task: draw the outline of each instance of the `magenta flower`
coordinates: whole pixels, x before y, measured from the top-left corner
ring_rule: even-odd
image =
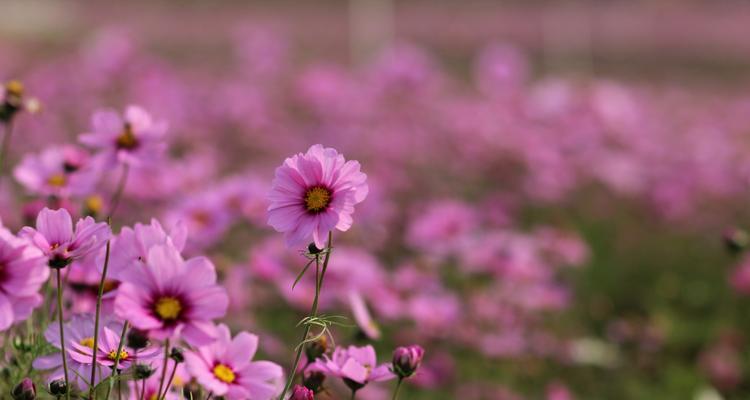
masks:
[[[356,391],[362,388],[371,382],[378,382],[392,379],[396,376],[390,371],[390,364],[385,363],[378,365],[375,351],[371,344],[363,347],[350,346],[345,349],[339,347],[335,349],[331,358],[325,355],[310,366],[313,370],[317,370],[342,379],[352,391]]]
[[[36,229],[29,227],[23,227],[19,235],[27,238],[48,257],[48,266],[55,268],[63,268],[73,261],[101,248],[109,238],[111,234],[109,226],[105,223],[96,223],[94,219],[90,217],[79,219],[74,230],[71,216],[66,209],[51,210],[45,207],[37,216]]]
[[[121,273],[122,282],[115,300],[115,311],[118,316],[129,321],[135,328],[149,332],[150,337],[157,339],[167,339],[174,335],[181,335],[188,343],[198,346],[212,342],[216,336],[216,328],[211,320],[224,316],[228,306],[228,296],[225,289],[216,284],[216,274],[213,264],[205,257],[197,257],[184,261],[177,249],[169,245],[157,245],[150,248],[143,268],[129,268]]]
[[[167,245],[172,246],[179,251],[183,250],[187,236],[187,231],[185,225],[178,222],[170,231],[166,231],[156,219],[152,219],[149,225],[136,223],[133,228],[123,227],[120,232],[112,241],[108,273],[108,278],[119,280],[123,272],[131,268],[143,267],[149,251],[154,245]],[[103,267],[105,254],[101,254],[98,263],[99,268]]]
[[[289,400],[314,400],[314,392],[306,387],[299,385],[295,385],[292,390],[292,393]]]
[[[310,147],[306,154],[299,153],[285,160],[284,164],[276,169],[271,191],[269,195],[268,222],[277,232],[284,232],[288,246],[303,244],[311,238],[319,249],[325,248],[326,235],[334,228],[344,232],[351,227],[354,205],[363,201],[368,194],[367,175],[361,172],[359,161],[347,161],[334,149],[317,144]]]
[[[258,337],[244,331],[232,338],[228,327],[222,324],[218,327],[219,335],[216,342],[207,346],[203,346],[194,351],[185,353],[185,359],[188,370],[206,390],[211,391],[214,395],[223,396],[230,400],[252,399],[257,400],[267,400],[272,399],[280,393],[283,372],[280,366],[268,361],[251,361],[256,352],[258,344]]]
[[[110,368],[114,367],[115,361],[117,358],[117,351],[120,346],[120,332],[103,326],[97,346],[96,352],[97,364]],[[136,350],[124,345],[119,354],[118,369],[127,369],[132,363],[153,361],[160,355],[161,351],[158,347],[148,347],[144,349]],[[91,365],[94,352],[93,345],[93,341],[83,343],[74,341],[67,350],[71,358],[82,365]]]
[[[89,163],[88,154],[83,150],[74,146],[67,146],[63,147],[56,146],[47,149],[38,154],[27,154],[13,172],[14,177],[31,193],[43,196],[53,196],[65,197],[73,195],[80,196],[89,194],[93,191],[98,175],[97,170]]]
[[[27,241],[17,237],[0,225],[0,331],[7,330],[14,323],[24,320],[30,316],[33,309],[42,303],[43,298],[38,292],[49,276],[49,270],[46,266],[46,260],[41,252],[35,247],[30,245]]]
[[[167,128],[167,123],[160,121],[154,121],[148,113],[140,107],[131,105],[127,107],[122,118],[117,112],[110,110],[97,111],[93,116],[91,122],[93,132],[84,134],[79,137],[81,142],[101,151],[100,155],[106,164],[111,166],[120,163],[131,165],[137,165],[152,162],[161,156],[166,147],[164,139]]]

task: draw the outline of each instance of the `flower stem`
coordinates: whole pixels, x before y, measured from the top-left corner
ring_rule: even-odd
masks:
[[[109,239],[106,244],[105,259],[101,279],[98,291],[95,314],[94,336],[93,349],[94,349],[98,349],[99,329],[101,308],[105,282],[107,274],[110,255],[110,251],[111,245]],[[95,398],[95,393],[94,384],[96,376],[97,356],[97,351],[94,350],[92,358],[92,370],[90,380],[91,384],[89,394],[89,399],[92,400]]]
[[[117,350],[115,357],[114,364],[112,368],[112,374],[111,374],[106,394],[105,399],[110,400],[110,395],[114,385],[114,377],[119,374],[118,370],[120,358],[124,344],[126,334],[129,326],[129,322],[125,320],[121,333]]]
[[[310,314],[311,318],[317,316],[318,310],[319,297],[323,281],[327,268],[332,250],[332,232],[329,232],[328,237],[328,242],[326,254],[322,269],[319,278],[316,276],[316,288],[313,303]],[[304,346],[300,345],[297,350],[295,358],[290,374],[283,391],[279,397],[279,400],[284,400],[286,394],[290,389],[296,374],[299,363]],[[311,328],[311,325],[307,324],[304,329],[302,339],[302,343],[306,340]],[[318,263],[319,256],[316,254],[316,263]],[[316,274],[318,268],[316,264]]]
[[[147,378],[144,378],[142,381],[141,391],[140,396],[140,400],[144,400],[145,393],[145,389],[146,381]],[[136,386],[137,388],[137,383]]]
[[[166,377],[166,373],[169,357],[170,340],[166,338],[165,345],[164,358],[162,368],[158,392],[157,393],[157,399],[161,398],[162,391]]]
[[[392,400],[397,400],[398,398],[399,393],[403,380],[403,378],[399,378],[393,394]]]
[[[167,384],[163,394],[159,399],[164,400],[169,390],[175,376],[178,364],[179,363],[175,362],[171,372],[169,380],[168,379]]]
[[[56,269],[57,281],[57,306],[58,310],[57,313],[59,324],[60,341],[65,383],[66,383],[66,399],[70,400],[70,386],[68,372],[67,357],[64,334],[63,314],[62,287],[62,279],[61,268]]]
[[[111,219],[115,212],[120,202],[124,189],[126,185],[129,172],[129,167],[127,164],[123,164],[122,172],[115,192],[110,200],[109,206],[109,210],[108,219]]]
[[[354,400],[356,395],[356,390],[352,390],[351,393],[351,395],[350,400]]]
[[[6,156],[8,152],[10,145],[10,141],[13,131],[13,124],[12,120],[5,123],[4,128],[4,134],[2,140],[2,144],[0,144],[0,176],[4,175],[4,167]]]

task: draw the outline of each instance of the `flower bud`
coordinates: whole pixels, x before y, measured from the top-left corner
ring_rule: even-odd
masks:
[[[316,243],[310,243],[308,246],[308,250],[309,254],[314,255],[316,255],[322,252],[322,249],[316,248],[318,247],[314,244]]]
[[[13,400],[34,400],[36,397],[36,389],[34,384],[32,380],[27,377],[14,387],[11,392],[11,396]]]
[[[292,391],[291,398],[290,396],[289,400],[314,400],[314,392],[306,387],[299,385],[295,385]]]
[[[135,380],[141,380],[149,378],[155,371],[150,365],[144,364],[136,364],[133,369],[133,376]]]
[[[182,349],[175,347],[171,349],[170,355],[169,357],[178,364],[184,362],[184,355]]]
[[[328,349],[328,345],[326,336],[322,335],[316,340],[307,344],[305,348],[306,355],[309,362],[312,362],[323,355]]]
[[[67,392],[68,388],[65,381],[61,379],[50,382],[49,387],[49,392],[54,396],[59,397],[65,395]]]
[[[723,234],[723,239],[726,246],[731,253],[736,253],[741,251],[747,249],[750,244],[750,235],[744,230],[737,228],[731,228],[726,230]]]
[[[399,347],[394,351],[392,363],[393,363],[393,372],[401,379],[410,377],[414,374],[420,365],[424,355],[424,349],[418,345],[410,345],[412,346]]]
[[[303,385],[307,388],[311,390],[315,393],[319,393],[322,389],[323,383],[326,378],[325,374],[319,371],[313,371],[309,370],[304,372],[303,379]]]
[[[136,329],[129,329],[126,339],[127,346],[135,350],[143,349],[149,345],[149,340],[146,332]]]

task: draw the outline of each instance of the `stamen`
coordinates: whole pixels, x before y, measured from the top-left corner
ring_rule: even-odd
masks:
[[[88,337],[81,339],[79,342],[80,345],[93,349],[94,343],[94,338],[92,337]]]
[[[220,380],[225,383],[233,383],[236,378],[235,373],[227,365],[219,364],[214,367],[213,372],[216,378]]]
[[[129,355],[125,350],[121,350],[119,360],[121,361],[126,360],[129,356]],[[110,351],[107,357],[111,360],[114,361],[117,357],[117,355],[116,350],[111,350],[113,351]]]
[[[132,150],[138,147],[138,141],[133,131],[131,124],[125,123],[123,131],[116,139],[116,144],[119,149]]]
[[[155,311],[158,316],[163,320],[176,320],[179,316],[182,310],[182,305],[179,300],[173,297],[162,297],[156,302],[155,307]]]
[[[304,200],[307,211],[312,212],[318,212],[322,211],[326,209],[330,203],[332,195],[331,191],[327,188],[322,186],[315,186],[308,189],[305,194]]]
[[[47,183],[51,186],[56,187],[62,187],[66,185],[67,180],[64,174],[54,174],[47,179]]]

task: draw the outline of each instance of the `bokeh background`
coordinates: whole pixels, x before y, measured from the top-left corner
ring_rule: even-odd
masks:
[[[260,333],[263,355],[288,367],[296,331],[291,328],[309,307],[311,280],[291,291],[291,282],[305,261],[264,224],[265,195],[275,168],[286,157],[321,142],[361,162],[370,179],[371,195],[356,211],[354,229],[338,236],[324,311],[350,316],[360,327],[336,329],[339,344],[374,343],[383,362],[395,344],[421,343],[427,350],[424,368],[402,395],[408,399],[740,399],[749,397],[750,263],[740,250],[727,250],[726,235],[739,245],[746,222],[750,150],[750,4],[742,1],[396,1],[392,0],[59,2],[0,0],[0,79],[20,78],[42,105],[42,113],[20,117],[10,164],[16,164],[26,153],[69,142],[89,128],[88,118],[95,109],[139,104],[170,124],[170,158],[153,168],[136,171],[127,188],[120,225],[152,218],[189,221],[192,250],[211,255],[232,293],[231,325]],[[35,195],[4,187],[3,207],[19,209]],[[388,385],[362,390],[362,399],[388,398]],[[83,305],[92,294],[81,289],[69,301]],[[100,193],[112,191],[114,178],[105,181]],[[3,224],[21,226],[21,214]],[[336,400],[339,388],[334,384],[328,397]]]

